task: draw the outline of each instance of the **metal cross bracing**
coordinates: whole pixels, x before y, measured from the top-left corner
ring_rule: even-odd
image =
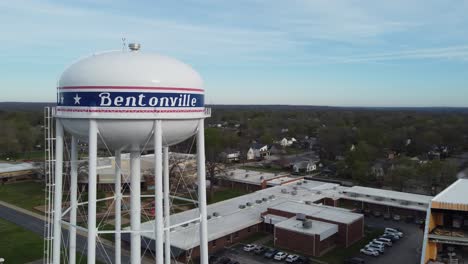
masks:
[[[54,154],[54,142],[55,140],[54,135],[53,108],[49,107],[44,107],[44,138],[45,154],[44,169],[43,173],[45,190],[44,201],[45,208],[44,209],[44,229],[43,258],[43,262],[47,264],[52,262],[52,249],[53,231],[52,221],[54,213],[52,209],[54,202],[54,169],[55,165]]]

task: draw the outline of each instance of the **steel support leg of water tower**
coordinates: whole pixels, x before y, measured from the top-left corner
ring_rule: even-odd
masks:
[[[163,264],[163,256],[164,252],[163,245],[164,240],[163,232],[164,228],[163,223],[163,185],[162,151],[162,129],[161,120],[156,120],[154,123],[154,142],[155,150],[154,148],[155,156],[155,217],[155,240],[156,264]]]
[[[131,231],[132,229],[131,238],[131,264],[139,264],[141,261],[141,235],[140,231],[141,225],[141,184],[141,155],[139,150],[137,151],[132,151],[130,154],[130,167],[131,171],[130,176],[131,195],[130,199],[131,205]]]
[[[205,149],[204,126],[204,118],[199,120],[197,135],[197,160],[198,182],[198,189],[200,217],[200,264],[208,264],[208,241],[207,218],[206,186],[205,159]]]
[[[170,223],[170,197],[169,164],[169,148],[164,146],[163,151],[163,166],[164,172],[163,170],[164,190],[164,225],[165,229],[164,234],[164,250],[165,264],[170,264],[171,260],[170,229],[169,231]]]
[[[121,233],[120,235],[121,227],[121,201],[122,197],[121,188],[121,151],[117,150],[115,153],[115,185],[114,189],[115,201],[115,232],[116,230],[115,237],[115,259],[114,264],[121,264]]]
[[[97,165],[97,135],[98,131],[97,124],[96,120],[90,120],[89,123],[88,148],[89,146],[88,155],[88,228],[87,263],[95,263],[96,257],[96,239],[97,237],[96,216],[97,184],[97,177],[96,173]]]
[[[53,257],[53,264],[60,264],[60,257],[61,235],[61,218],[62,212],[61,208],[62,204],[62,188],[63,166],[63,141],[64,133],[62,124],[59,119],[56,119],[56,123],[55,162],[55,172],[54,201],[54,209],[53,213],[54,217],[53,224],[53,249],[52,253]]]
[[[71,165],[70,172],[70,216],[69,239],[69,264],[76,264],[76,231],[77,203],[77,182],[78,160],[78,155],[77,138],[74,136],[72,136],[71,141],[71,156],[70,167]]]

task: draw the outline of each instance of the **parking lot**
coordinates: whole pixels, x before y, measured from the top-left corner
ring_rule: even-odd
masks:
[[[382,218],[366,217],[365,220],[366,225],[377,228],[393,227],[399,229],[404,233],[404,237],[398,241],[394,243],[392,247],[386,247],[384,254],[376,257],[368,256],[363,254],[355,255],[363,259],[368,263],[388,264],[393,263],[420,263],[421,250],[423,237],[423,230],[416,224],[412,223],[398,222],[391,220],[385,220]]]
[[[378,264],[403,263],[419,263],[421,251],[423,235],[423,231],[416,223],[408,223],[400,221],[384,220],[383,217],[366,217],[365,220],[366,225],[372,228],[383,230],[386,227],[396,228],[400,230],[404,233],[404,237],[394,243],[392,247],[386,247],[384,254],[374,257],[365,255],[357,251],[353,256],[361,258],[365,260],[365,263]],[[242,264],[273,264],[284,263],[284,261],[279,262],[272,259],[267,259],[262,256],[264,255],[257,255],[243,251],[243,244],[239,244],[229,248],[227,248],[217,254],[218,257],[227,257]]]

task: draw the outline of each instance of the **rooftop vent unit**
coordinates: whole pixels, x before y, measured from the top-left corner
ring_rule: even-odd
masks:
[[[297,190],[296,192],[295,190],[290,193],[293,195],[297,195]]]
[[[333,190],[337,190],[337,187],[335,186],[334,185]]]
[[[312,221],[310,220],[306,220],[302,222],[302,224],[303,228],[308,229],[312,228]]]
[[[218,217],[221,215],[217,212],[214,212],[213,215],[213,217]]]
[[[304,180],[303,183],[307,183],[307,180]]]
[[[409,205],[409,202],[407,201],[401,201],[400,204],[403,205]]]
[[[208,220],[212,218],[211,215],[208,215],[207,218]]]
[[[278,173],[276,172],[273,174],[276,176],[278,176]]]
[[[249,174],[245,174],[245,178],[249,177]]]
[[[305,204],[310,205],[312,205],[312,201],[307,200],[306,202],[305,200]]]
[[[251,202],[247,202],[246,205],[247,206],[252,206],[252,203]]]
[[[302,185],[302,182],[298,181],[296,184],[298,185]]]
[[[321,191],[317,191],[316,194],[321,194],[322,192]]]
[[[281,193],[287,193],[287,189],[286,188],[282,188],[281,191]]]
[[[299,189],[295,186],[292,188],[295,190]]]
[[[306,215],[302,213],[297,213],[296,216],[296,220],[302,221],[306,220]]]
[[[271,195],[270,194],[269,199],[275,199],[275,195]]]
[[[384,199],[381,197],[375,197],[374,199],[377,201],[381,201]]]
[[[260,180],[263,180],[264,178],[264,176],[260,176]]]
[[[268,201],[268,198],[264,197],[261,199],[265,202]]]
[[[262,200],[258,199],[260,200],[256,200],[257,205],[258,204],[261,204],[262,202]]]
[[[230,176],[234,176],[234,172],[230,172]]]
[[[242,204],[240,205],[239,206],[240,209],[245,209],[246,206]]]

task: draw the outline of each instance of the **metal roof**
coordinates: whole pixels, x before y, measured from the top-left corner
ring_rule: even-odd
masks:
[[[433,198],[432,202],[451,204],[468,205],[468,179],[460,179],[448,187],[443,191]]]

